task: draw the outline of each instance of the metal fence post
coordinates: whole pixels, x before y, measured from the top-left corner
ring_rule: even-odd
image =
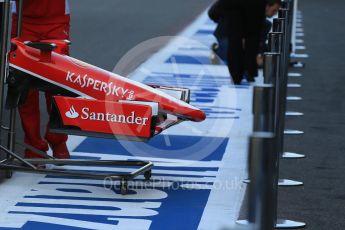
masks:
[[[11,11],[10,6],[11,5],[10,0],[6,0],[2,2],[0,2],[1,8],[1,28],[0,55],[0,107],[1,105],[0,112],[0,122],[1,126],[0,131],[0,145],[2,142],[3,117],[4,97],[5,82],[7,75],[8,71],[7,56],[9,40],[10,28],[10,16]]]
[[[263,85],[258,85],[254,87],[253,105],[254,119],[254,132],[274,132],[275,128],[275,103],[274,86],[271,84],[265,84]]]
[[[275,216],[277,204],[276,165],[277,160],[275,140],[273,133],[259,132],[261,133],[255,133],[250,137],[249,156],[249,172],[252,182],[249,186],[249,194],[250,198],[249,205],[249,222],[256,223],[262,229],[269,230],[274,229],[275,225],[276,216]]]
[[[267,131],[265,132],[256,132],[250,137],[249,152],[249,175],[251,180],[249,186],[249,203],[248,220],[240,220],[236,223],[243,224],[253,223],[261,230],[301,228],[305,227],[306,223],[277,219],[278,181],[280,185],[290,185],[290,182],[302,184],[301,182],[287,181],[283,181],[279,180],[279,159],[283,152],[283,146],[286,105],[288,62],[289,64],[289,52],[291,29],[291,21],[292,3],[288,0],[283,3],[287,9],[281,10],[279,14],[280,18],[274,20],[273,29],[275,33],[270,34],[270,38],[269,45],[271,53],[266,53],[264,59],[264,79],[265,85],[254,87],[253,112],[254,110],[254,131]]]
[[[275,216],[277,204],[276,165],[277,157],[275,139],[274,134],[269,132],[256,132],[250,137],[249,146],[249,158],[248,165],[250,178],[253,178],[249,186],[249,208],[248,210],[249,220],[240,220],[236,222],[239,224],[245,224],[254,223],[258,230],[273,230],[276,223],[276,216]]]
[[[276,85],[279,79],[277,77],[278,68],[280,59],[280,53],[276,52],[272,51],[274,52],[268,52],[264,53],[264,62],[263,71],[264,83],[267,84],[271,84],[274,86]],[[270,38],[270,42],[272,40],[275,40],[275,38]]]
[[[8,134],[8,141],[7,145],[9,150],[12,152],[16,151],[15,150],[16,126],[16,109],[10,109],[9,131]],[[25,0],[19,0],[18,3],[17,16],[18,14],[17,27],[17,32],[16,30],[17,37],[20,37],[21,35],[22,29],[23,9],[23,1]]]
[[[288,50],[289,42],[288,38],[286,35],[288,32],[287,26],[287,22],[288,20],[280,18],[276,19],[274,19],[274,29],[280,30],[274,32],[282,32],[283,35],[281,41],[281,45],[278,45],[278,47],[274,47],[274,45],[271,45],[271,48],[275,48],[274,52],[279,52],[283,55],[281,55],[280,68],[280,80],[281,78],[280,85],[281,93],[279,105],[280,105],[280,111],[283,111],[285,117],[286,113],[286,107],[287,87],[287,83],[289,56],[289,48]],[[303,134],[303,132],[301,131],[290,130],[286,130],[285,134],[288,135],[296,135]],[[296,113],[291,113],[291,112],[287,114],[290,116],[298,115],[302,115],[304,114]],[[288,15],[288,11],[286,10],[280,10],[280,12],[283,12],[287,17]],[[285,125],[285,120],[282,120],[281,125],[283,129]],[[280,35],[275,35],[275,37],[274,34],[269,37],[271,38],[278,37],[279,39]],[[275,44],[278,42],[271,42],[271,44]]]
[[[284,145],[285,119],[286,107],[287,85],[287,76],[288,62],[289,60],[287,54],[289,51],[287,48],[287,43],[289,43],[288,37],[286,36],[287,32],[287,25],[288,19],[283,18],[274,19],[273,29],[278,30],[273,32],[278,32],[277,34],[273,34],[268,38],[273,39],[269,43],[272,49],[274,48],[273,52],[278,52],[281,54],[279,58],[279,63],[277,73],[277,79],[278,79],[276,87],[276,104],[277,122],[276,126],[277,128],[276,133],[279,153],[282,158],[284,155]],[[303,185],[303,182],[296,181],[290,180],[279,180],[279,186],[299,186]],[[305,156],[287,153],[286,157],[295,157],[301,158]],[[288,16],[288,12],[285,8],[285,10],[280,10],[280,12],[285,12],[285,16]]]
[[[264,56],[264,83],[276,85],[279,85],[279,77],[278,79],[279,70],[278,70],[280,63],[279,64],[280,58],[280,53],[265,53]],[[282,33],[274,32],[276,33],[271,33],[269,37],[269,44],[271,48],[271,50],[278,50],[277,46],[277,42],[281,41],[281,37]],[[296,159],[303,158],[306,156],[301,154],[289,152],[283,152],[282,157],[284,159]],[[279,86],[277,89],[276,87],[276,94],[275,98],[278,98],[280,94],[279,90]]]
[[[3,144],[2,139],[3,135],[2,130],[11,131],[3,125],[3,115],[4,101],[5,83],[8,73],[8,61],[7,56],[9,49],[10,44],[11,24],[11,4],[10,0],[5,0],[1,2],[2,7],[1,28],[0,54],[1,58],[0,63],[0,115],[0,146]],[[11,170],[5,170],[5,174],[6,178],[9,178],[13,175]],[[7,153],[5,158],[9,159],[12,157]]]

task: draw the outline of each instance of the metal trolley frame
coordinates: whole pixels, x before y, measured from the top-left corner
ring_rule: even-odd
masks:
[[[16,143],[15,132],[16,110],[11,108],[10,112],[9,127],[2,126],[4,110],[4,104],[5,82],[7,78],[9,70],[9,66],[7,60],[7,55],[10,48],[11,20],[11,4],[10,0],[0,0],[1,25],[0,46],[0,124],[1,122],[0,136],[3,136],[3,131],[7,132],[8,137],[6,147],[0,139],[0,151],[6,154],[6,158],[0,161],[0,170],[5,170],[7,178],[12,178],[12,171],[20,171],[32,173],[47,174],[76,177],[98,179],[102,180],[107,179],[116,180],[120,181],[120,191],[124,196],[128,191],[128,181],[133,179],[138,176],[143,174],[146,180],[150,180],[153,164],[154,163],[147,161],[106,160],[72,160],[68,159],[64,160],[51,157],[29,146],[24,146],[33,150],[45,158],[33,159],[26,159],[15,153],[15,147]],[[44,165],[49,164],[60,166],[64,165],[91,166],[106,166],[135,167],[134,171],[125,174],[113,173],[104,174],[100,173],[88,173],[46,168],[37,165]],[[18,15],[17,36],[20,36],[22,30],[23,0],[19,0],[19,5],[17,13]]]

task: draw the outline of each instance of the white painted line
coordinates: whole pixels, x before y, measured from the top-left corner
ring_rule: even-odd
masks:
[[[290,73],[292,72],[288,73],[288,77],[302,77],[302,74],[300,73]]]
[[[306,50],[306,46],[295,46],[295,49],[298,50]]]
[[[304,113],[298,112],[287,111],[285,114],[286,116],[291,117],[300,116],[304,116]]]
[[[301,97],[295,96],[288,96],[287,99],[287,101],[300,101],[303,99]]]
[[[284,135],[300,135],[304,134],[304,132],[299,130],[284,130]]]
[[[293,53],[295,54],[291,54],[290,57],[293,58],[307,58],[310,56],[307,54],[299,54]]]
[[[301,84],[291,83],[286,86],[289,88],[300,88],[303,86]]]

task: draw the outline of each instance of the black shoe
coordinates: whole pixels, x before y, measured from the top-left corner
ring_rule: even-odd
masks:
[[[215,52],[219,49],[219,44],[217,43],[213,43],[211,46],[211,50]]]
[[[241,85],[242,79],[237,79],[233,78],[233,84],[236,85]]]
[[[254,76],[256,76],[256,74],[250,74],[247,70],[244,74],[244,78],[248,81],[246,82],[255,82]]]
[[[255,82],[255,78],[253,76],[247,75],[246,74],[246,78],[247,82]]]

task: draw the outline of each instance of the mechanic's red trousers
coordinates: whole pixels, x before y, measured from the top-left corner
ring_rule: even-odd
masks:
[[[18,108],[25,136],[24,138],[24,142],[29,145],[44,152],[48,150],[48,142],[52,149],[54,157],[59,158],[69,158],[69,153],[67,147],[66,148],[67,135],[63,134],[49,133],[49,123],[46,128],[45,140],[41,137],[40,130],[40,121],[39,98],[39,92],[34,89],[30,89],[25,102]],[[69,23],[59,24],[30,24],[23,22],[21,38],[26,41],[37,41],[49,39],[53,39],[62,40],[69,39]],[[45,93],[47,109],[49,115],[51,111],[51,107],[52,95],[49,93]],[[41,157],[28,149],[25,149],[25,157],[32,158]],[[12,37],[15,37],[16,21],[14,17],[12,31]],[[68,55],[70,50],[66,49],[58,52]]]

